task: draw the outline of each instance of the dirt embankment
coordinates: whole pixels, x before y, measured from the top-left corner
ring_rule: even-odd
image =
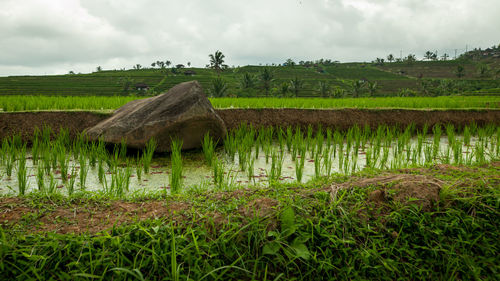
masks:
[[[336,128],[344,130],[355,125],[362,126],[366,124],[372,127],[375,127],[382,124],[406,126],[414,122],[418,127],[422,127],[426,123],[431,126],[438,123],[451,123],[457,126],[461,126],[475,122],[479,125],[490,123],[500,124],[500,110],[415,110],[393,109],[348,109],[326,110],[302,109],[225,109],[216,111],[225,122],[228,129],[232,129],[238,126],[243,122],[257,127],[264,126],[301,126],[305,128],[310,124],[315,125],[321,124],[323,128]]]
[[[316,126],[320,124],[324,128],[333,128],[346,129],[354,125],[362,126],[366,124],[373,127],[381,124],[406,126],[414,122],[419,128],[426,123],[431,126],[437,123],[451,123],[458,127],[475,122],[479,125],[490,123],[500,124],[500,110],[415,110],[393,109],[345,109],[325,110],[303,109],[222,109],[217,111],[226,124],[229,130],[236,128],[242,123],[250,124],[255,127],[268,126],[300,126],[305,128],[309,125]],[[72,136],[94,125],[110,116],[109,114],[90,112],[69,112],[56,111],[52,112],[34,112],[0,113],[0,138],[5,138],[19,133],[25,141],[30,139],[36,127],[41,128],[45,125],[49,126],[56,132],[61,128],[67,128]]]

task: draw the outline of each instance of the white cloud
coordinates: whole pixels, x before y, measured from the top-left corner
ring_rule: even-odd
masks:
[[[239,65],[265,63],[279,63],[290,57],[296,60],[326,58],[344,61],[370,61],[377,57],[385,57],[389,52],[397,55],[401,49],[404,55],[412,52],[420,58],[426,50],[437,50],[441,53],[464,49],[465,45],[486,47],[500,43],[495,36],[500,20],[497,16],[500,6],[497,0],[470,1],[418,0],[293,0],[216,1],[186,0],[181,1],[127,0],[28,0],[21,1],[0,0],[0,75],[43,73],[65,73],[70,70],[85,72],[93,71],[98,64],[107,69],[130,67],[138,63],[145,65],[157,60],[170,60],[175,63],[185,63],[189,61],[196,66],[204,66],[208,61],[208,54],[220,49],[225,54],[227,63],[231,65]]]

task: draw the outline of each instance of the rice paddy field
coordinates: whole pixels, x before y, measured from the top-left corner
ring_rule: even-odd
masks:
[[[500,127],[496,124],[477,125],[472,122],[467,125],[440,124],[432,126],[354,126],[346,130],[310,125],[305,129],[298,127],[253,127],[243,124],[230,132],[219,144],[206,134],[200,151],[182,151],[182,141],[174,141],[170,154],[155,154],[156,141],[152,139],[143,151],[130,151],[124,143],[108,146],[103,141],[89,142],[83,133],[72,139],[64,128],[57,133],[49,127],[37,129],[28,143],[16,135],[2,139],[0,161],[0,275],[5,280],[33,280],[333,280],[339,279],[414,280],[496,280],[500,269],[499,250],[500,196]],[[250,100],[221,99],[212,101],[216,107],[249,106]],[[297,100],[260,101],[262,106],[284,107],[302,103]],[[467,108],[483,107],[498,101],[468,98]],[[40,104],[35,108],[26,106],[15,110],[40,110]],[[108,103],[111,110],[125,99]],[[322,102],[311,100],[316,105],[326,105]],[[253,106],[258,107],[259,101],[253,99]],[[466,106],[465,101],[452,106]],[[304,107],[315,107],[302,101]],[[370,106],[377,107],[376,98]]]
[[[344,108],[394,108],[417,109],[466,109],[489,108],[495,109],[500,108],[500,96],[441,96],[439,97],[389,97],[367,98],[344,98],[340,99],[324,98],[211,98],[210,100],[214,108],[300,108],[321,109]],[[52,110],[89,110],[93,111],[112,110],[119,108],[128,102],[140,98],[132,96],[36,96],[15,95],[11,96],[0,96],[0,111],[6,112],[27,111]]]
[[[500,125],[500,82],[497,72],[482,74],[477,72],[480,62],[497,71],[498,59],[421,61],[382,64],[319,62],[309,65],[232,66],[219,73],[207,68],[105,70],[86,74],[0,77],[0,280],[500,280]],[[128,102],[164,92],[176,85],[195,78],[210,95],[218,78],[225,83],[223,97],[209,99],[214,108],[239,110],[216,110],[229,129],[224,139],[214,140],[207,134],[198,150],[182,150],[182,140],[173,141],[170,153],[156,153],[157,140],[151,139],[143,150],[131,150],[124,139],[120,144],[107,144],[102,141],[88,141],[83,129],[94,125]],[[260,78],[265,68],[273,75],[267,92]],[[291,93],[292,80],[300,80],[298,91]],[[466,72],[459,78],[456,71],[459,64]],[[145,92],[136,87],[144,83],[149,89]]]

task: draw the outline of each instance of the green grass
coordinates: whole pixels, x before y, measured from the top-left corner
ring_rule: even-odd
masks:
[[[210,99],[215,108],[309,108],[325,109],[334,108],[392,108],[425,109],[449,109],[472,108],[500,108],[500,98],[496,97],[481,97],[447,96],[445,97],[407,97],[403,98],[397,97],[361,98],[325,99],[317,98],[313,99],[301,98],[240,98],[236,99],[232,98],[226,98]]]
[[[246,191],[245,196],[232,196],[232,192],[212,193],[190,193],[162,198],[137,198],[132,201],[164,200],[167,206],[180,202],[191,205],[173,218],[164,217],[116,225],[105,232],[77,234],[37,233],[29,230],[39,225],[39,219],[57,208],[72,208],[78,206],[100,206],[105,209],[110,200],[100,196],[64,198],[34,195],[20,199],[36,212],[25,214],[18,224],[0,226],[0,277],[5,280],[91,280],[346,280],[496,280],[500,269],[499,244],[498,240],[500,219],[498,203],[499,197],[497,182],[498,168],[492,165],[456,170],[421,169],[408,172],[436,177],[445,182],[438,204],[432,211],[423,211],[416,204],[402,205],[390,200],[383,212],[367,201],[370,193],[378,187],[356,188],[339,191],[335,197],[331,197],[329,185],[344,182],[348,178],[337,176],[300,186],[275,185],[269,188]],[[276,202],[269,216],[259,216],[256,208],[253,215],[243,215],[239,210],[262,198]],[[358,176],[371,177],[381,171],[372,171]],[[213,214],[224,218],[223,223],[217,222]]]
[[[216,108],[222,109],[227,108],[313,108],[319,109],[348,108],[388,108],[443,109],[484,108],[500,108],[500,96],[445,96],[443,97],[404,97],[354,98],[331,99],[327,98],[210,98],[212,105]],[[1,111],[11,112],[20,111],[55,110],[79,110],[100,111],[113,110],[118,108],[130,101],[141,97],[125,97],[121,96],[105,97],[101,96],[85,97],[32,96],[0,96],[0,105]]]
[[[231,172],[215,157],[213,166],[217,190],[198,188],[181,188],[177,193],[161,191],[130,194],[126,192],[131,171],[130,162],[120,158],[120,146],[115,146],[113,155],[109,155],[103,143],[85,143],[82,135],[71,142],[66,131],[50,140],[53,133],[48,127],[37,133],[40,155],[58,150],[52,148],[67,145],[66,153],[80,158],[79,168],[94,169],[92,162],[111,162],[110,169],[115,171],[109,192],[90,192],[81,186],[80,190],[63,195],[57,192],[53,173],[48,173],[51,181],[37,191],[22,193],[18,197],[0,198],[0,279],[7,280],[225,280],[466,280],[474,279],[495,280],[500,270],[499,242],[500,194],[498,186],[500,130],[496,125],[482,127],[473,124],[462,129],[466,144],[472,135],[478,139],[474,147],[466,148],[475,157],[474,161],[455,147],[462,144],[461,129],[449,125],[423,129],[380,126],[372,129],[354,127],[345,132],[314,133],[311,125],[305,134],[291,128],[285,132],[272,128],[253,129],[243,126],[229,134],[239,152],[249,152],[248,146],[261,145],[264,151],[274,140],[281,148],[270,152],[277,179],[280,173],[279,154],[288,148],[300,154],[302,163],[309,152],[318,158],[322,150],[333,149],[348,164],[350,151],[357,155],[359,146],[371,146],[373,165],[351,178],[335,173],[330,176],[319,176],[307,183],[281,184],[273,180],[269,186],[238,188],[229,180]],[[405,204],[395,199],[395,182],[362,186],[358,183],[351,188],[336,188],[349,180],[371,178],[388,172],[411,174],[412,184],[416,175],[423,175],[440,183],[439,196],[429,209],[425,209],[410,198]],[[436,157],[426,157],[425,162],[409,166],[405,157],[425,151],[431,155],[440,136],[447,136],[453,150],[448,161],[443,160],[445,150]],[[1,164],[14,155],[22,162],[25,147],[17,136],[2,142]],[[399,151],[392,171],[377,169],[385,166],[385,160],[376,161],[392,141],[396,142],[391,149]],[[386,201],[380,206],[370,200],[375,190],[384,190]],[[422,143],[423,149],[409,143],[411,135],[423,140],[433,132],[435,139]],[[108,225],[103,231],[86,232],[87,227]],[[451,169],[435,163],[460,163]],[[61,232],[62,229],[83,230],[76,233]],[[152,202],[155,209],[140,210]],[[47,225],[54,225],[53,231],[43,231]],[[182,178],[182,166],[171,165],[180,168],[177,178]],[[155,144],[151,142],[148,148],[152,155]],[[139,205],[139,209],[129,208],[132,203]],[[325,138],[332,148],[322,145]],[[92,161],[92,153],[97,153],[97,160]],[[181,156],[178,148],[176,153],[180,164]],[[253,160],[255,155],[251,152],[247,159]],[[5,221],[5,215],[10,215],[12,221]],[[455,155],[466,158],[452,160]],[[232,150],[232,144],[228,144],[227,150]]]
[[[352,81],[365,80],[378,83],[378,89],[375,95],[396,95],[402,87],[419,91],[418,78],[421,73],[424,78],[447,78],[466,83],[471,90],[498,88],[500,83],[492,77],[475,77],[475,65],[470,63],[466,65],[467,80],[457,80],[453,73],[458,62],[417,62],[412,66],[397,63],[387,64],[381,67],[377,67],[364,63],[347,63],[306,67],[302,66],[287,67],[275,66],[249,66],[230,68],[221,73],[221,77],[227,84],[227,95],[244,96],[250,94],[256,96],[264,96],[263,84],[257,80],[258,74],[266,67],[272,71],[274,79],[271,84],[271,92],[277,94],[282,83],[288,83],[296,77],[303,81],[303,88],[298,95],[302,97],[315,97],[319,96],[318,86],[320,81],[327,82],[333,89],[350,91]],[[176,74],[172,73],[170,69],[153,69],[147,68],[138,70],[109,70],[85,74],[75,74],[43,76],[18,76],[0,77],[0,95],[51,95],[74,96],[107,96],[137,94],[137,90],[123,91],[123,78],[130,78],[132,89],[136,83],[145,83],[157,93],[164,92],[179,83],[194,80],[198,80],[206,91],[211,87],[212,81],[218,76],[216,72],[210,69],[202,68],[190,68],[182,69]],[[242,90],[240,82],[244,73],[252,74],[255,79],[255,87],[250,90]],[[194,76],[183,75],[187,69],[197,72]],[[408,75],[399,75],[400,70],[406,71]]]

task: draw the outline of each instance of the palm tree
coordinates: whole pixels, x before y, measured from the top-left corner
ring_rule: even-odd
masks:
[[[441,56],[443,61],[446,61],[449,57],[450,56],[446,53],[445,53]]]
[[[354,98],[355,98],[359,97],[362,92],[363,86],[364,86],[364,82],[361,80],[357,80],[353,82],[352,81],[351,88],[351,93]]]
[[[424,53],[424,58],[428,60],[430,60],[434,57],[434,53],[430,51],[426,51],[425,55]]]
[[[409,54],[405,59],[408,65],[410,65],[414,62],[416,61],[416,56],[413,54]]]
[[[210,91],[213,97],[220,97],[224,96],[227,90],[227,84],[222,78],[218,77],[212,81],[212,83]]]
[[[290,91],[290,87],[288,83],[287,82],[283,82],[280,86],[279,90],[282,97],[286,97]]]
[[[368,82],[367,88],[368,90],[369,96],[373,96],[377,90],[378,88],[378,83],[376,82]]]
[[[465,76],[465,70],[464,66],[460,65],[458,65],[456,70],[455,73],[458,78],[460,78],[464,76]]]
[[[387,59],[390,63],[394,61],[394,57],[393,54],[389,54],[387,57]]]
[[[477,66],[477,71],[480,77],[484,77],[488,76],[488,75],[490,71],[490,67],[487,65],[482,63]]]
[[[322,97],[328,97],[330,94],[330,87],[329,83],[324,81],[320,81],[318,87],[318,91]]]
[[[222,69],[227,67],[228,66],[224,64],[224,60],[225,56],[223,55],[221,51],[217,50],[214,54],[209,54],[210,62],[210,67],[216,70],[216,71],[219,75]]]
[[[296,75],[295,78],[290,81],[291,90],[295,95],[295,97],[298,97],[298,94],[303,87],[303,80],[298,79],[298,78]]]
[[[263,87],[267,96],[269,95],[269,91],[271,86],[271,83],[274,79],[274,75],[268,67],[264,67],[262,71],[261,71],[259,75],[261,80],[263,84]]]
[[[128,94],[131,88],[131,86],[134,82],[134,81],[131,77],[127,76],[119,78],[118,82],[122,87],[122,89],[123,93]]]
[[[97,66],[96,69],[97,73],[98,72],[102,71],[102,67],[101,66]]]
[[[255,82],[254,76],[247,72],[245,73],[244,73],[241,79],[241,85],[243,89],[251,88],[254,87],[254,80]]]
[[[191,65],[191,62],[187,62],[188,67],[192,66]]]
[[[171,61],[168,60],[166,61],[165,62],[166,67],[169,67],[171,65]]]

